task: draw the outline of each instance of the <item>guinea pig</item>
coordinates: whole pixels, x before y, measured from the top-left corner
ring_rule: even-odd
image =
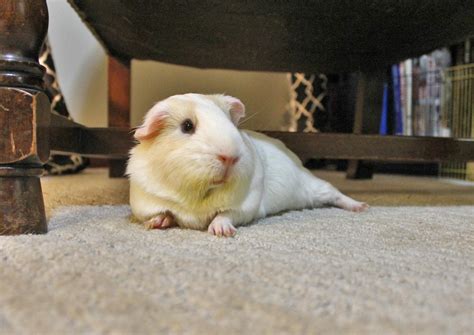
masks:
[[[317,178],[303,166],[300,160],[280,141],[256,132],[238,129],[239,122],[245,115],[245,106],[239,99],[224,95],[185,94],[172,96],[154,105],[145,117],[143,124],[135,131],[134,136],[138,143],[131,151],[127,171],[130,181],[130,202],[133,215],[148,228],[163,229],[174,226],[207,231],[216,236],[233,236],[236,232],[236,226],[243,225],[265,216],[285,211],[329,205],[356,212],[364,211],[369,205],[354,200],[340,192],[329,183]]]

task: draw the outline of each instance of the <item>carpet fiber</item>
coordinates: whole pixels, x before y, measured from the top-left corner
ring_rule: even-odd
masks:
[[[236,238],[220,239],[203,232],[175,229],[164,231],[147,231],[140,226],[128,223],[129,207],[123,205],[99,206],[70,206],[55,210],[50,221],[50,233],[42,236],[0,237],[0,334],[129,334],[174,333],[205,334],[258,334],[371,333],[375,334],[408,333],[472,333],[474,234],[473,228],[474,206],[446,207],[373,207],[367,213],[357,214],[330,208],[290,212],[267,218],[247,227],[239,228]]]

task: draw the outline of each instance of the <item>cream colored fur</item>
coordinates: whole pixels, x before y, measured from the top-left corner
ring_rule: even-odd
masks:
[[[207,96],[196,94],[187,94],[169,98],[157,104],[150,110],[140,131],[142,135],[157,132],[156,136],[142,141],[131,150],[127,172],[131,181],[130,201],[133,214],[141,221],[148,221],[154,228],[167,228],[172,221],[181,227],[196,229],[208,229],[211,234],[230,236],[236,232],[234,226],[246,224],[258,218],[288,210],[331,205],[354,211],[364,211],[368,206],[343,195],[330,184],[315,177],[303,167],[301,161],[279,141],[259,133],[237,129],[236,125],[246,109],[238,99],[220,95]],[[238,162],[227,171],[218,158],[219,154],[238,158]],[[196,126],[193,134],[184,134],[179,126],[185,120],[191,120]],[[215,182],[228,172],[228,180],[215,186]]]

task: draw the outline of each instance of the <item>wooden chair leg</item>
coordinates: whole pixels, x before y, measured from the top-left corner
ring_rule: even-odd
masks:
[[[108,126],[111,127],[130,128],[131,95],[130,84],[131,79],[130,60],[121,60],[109,56],[108,61]],[[109,160],[109,176],[113,178],[116,177],[123,177],[125,174],[126,160],[117,160]]]
[[[37,233],[47,233],[47,225],[41,187],[39,177],[42,173],[42,169],[15,168],[7,167],[0,167],[0,235],[7,235]]]
[[[0,25],[3,30],[0,36],[0,123],[1,127],[0,136],[0,235],[32,233],[46,233],[47,227],[43,199],[39,177],[42,173],[42,164],[49,159],[49,138],[50,104],[48,98],[42,90],[43,78],[43,69],[38,63],[38,56],[46,34],[48,25],[48,12],[45,0],[3,0],[0,4]]]
[[[386,75],[382,72],[375,73],[360,73],[357,85],[356,102],[353,132],[355,134],[378,134],[379,128],[383,94],[383,83]],[[370,162],[359,160],[349,160],[346,174],[346,178],[351,179],[371,179],[373,176],[373,166]]]

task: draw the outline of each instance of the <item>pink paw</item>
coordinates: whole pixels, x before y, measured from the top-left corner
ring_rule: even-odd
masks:
[[[235,235],[237,230],[236,229],[232,224],[229,219],[224,217],[216,216],[211,223],[208,228],[209,233],[218,237],[231,237]]]
[[[356,212],[362,212],[368,209],[369,207],[370,206],[366,203],[357,201],[351,198],[344,195],[343,195],[333,204],[336,206],[349,211]]]
[[[145,227],[148,229],[166,229],[175,226],[174,217],[169,213],[163,213],[165,214],[160,214],[152,218],[145,222],[144,223]]]
[[[348,210],[352,211],[353,212],[362,212],[368,209],[369,207],[370,206],[366,203],[360,202],[356,202],[356,204],[353,204]]]

